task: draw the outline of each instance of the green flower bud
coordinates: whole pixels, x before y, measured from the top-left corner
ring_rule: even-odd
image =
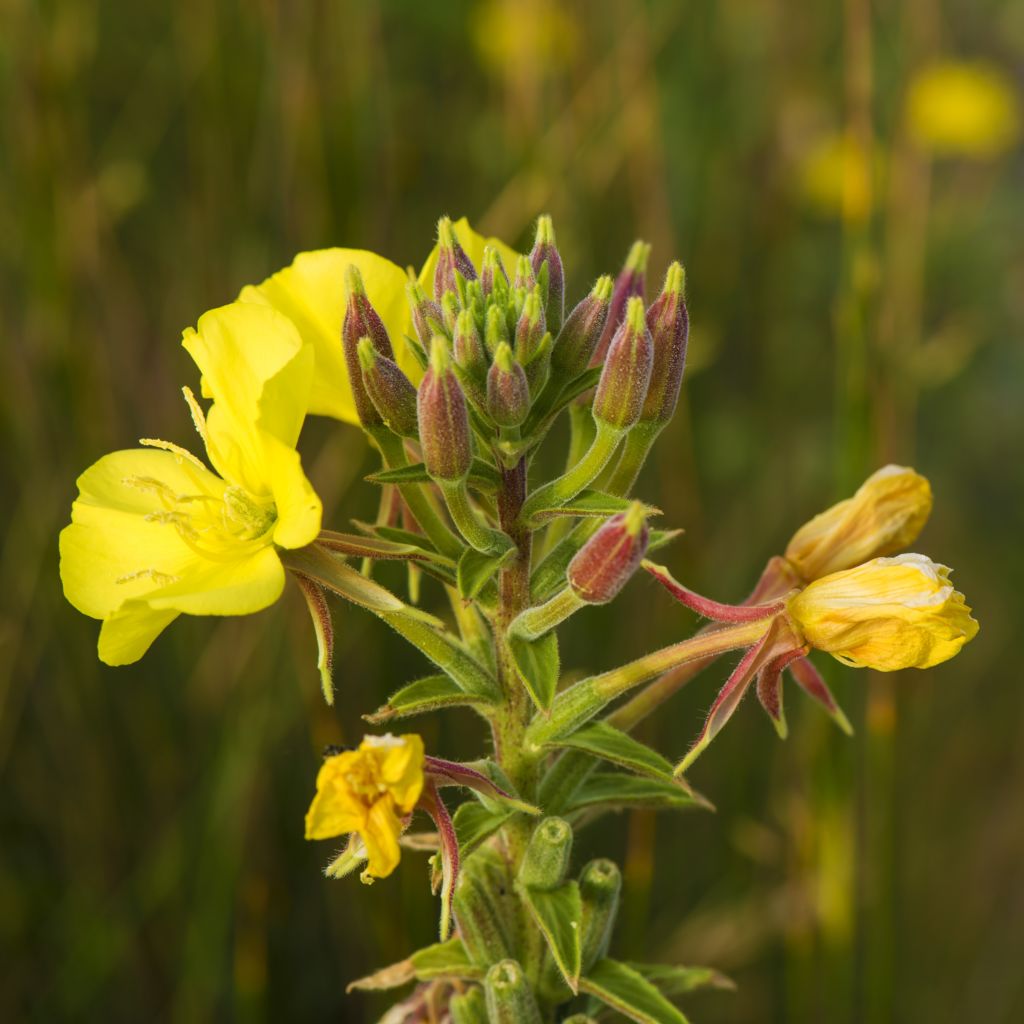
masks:
[[[554,343],[552,354],[552,369],[555,379],[567,383],[584,372],[589,364],[604,330],[608,318],[613,286],[612,278],[606,275],[598,279],[590,293],[575,307],[566,320]]]
[[[560,329],[564,316],[564,270],[562,260],[556,245],[552,220],[549,215],[543,215],[538,219],[535,242],[529,257],[532,268],[539,281],[542,267],[546,262],[548,268],[547,275],[546,314],[547,321],[555,332]]]
[[[611,601],[635,572],[646,551],[650,534],[641,502],[633,502],[629,509],[608,519],[593,536],[589,538],[572,559],[567,569],[567,580],[574,593],[582,600],[591,604],[603,604]]]
[[[500,427],[517,427],[525,420],[530,407],[530,390],[524,370],[516,361],[509,344],[502,342],[495,353],[494,360],[487,375],[487,411],[493,421]]]
[[[394,355],[386,327],[369,300],[359,271],[353,264],[345,269],[344,282],[346,294],[346,307],[342,328],[342,344],[355,406],[361,423],[366,427],[379,426],[384,422],[364,387],[358,353],[358,343],[361,338],[368,337],[376,351],[392,360]]]
[[[540,394],[549,377],[552,347],[552,338],[550,333],[545,333],[541,339],[529,361],[523,367],[525,372],[531,395],[536,396]]]
[[[487,370],[487,356],[472,310],[467,309],[460,312],[456,318],[453,345],[454,360],[461,370],[482,380]]]
[[[591,362],[592,366],[601,365],[615,333],[622,324],[628,300],[632,297],[644,298],[646,285],[646,270],[651,248],[650,244],[637,240],[631,247],[625,263],[616,280],[608,316],[604,331]]]
[[[572,849],[573,833],[569,824],[562,818],[548,817],[537,826],[531,838],[520,867],[518,879],[521,884],[531,888],[552,889],[563,881],[567,872]]]
[[[367,336],[358,341],[357,352],[361,368],[363,385],[373,404],[385,423],[394,433],[408,437],[417,437],[417,390],[395,362],[377,351]]]
[[[622,883],[621,871],[614,862],[603,858],[592,861],[583,868],[579,881],[582,904],[581,963],[584,974],[601,958],[606,955],[618,908]]]
[[[608,350],[592,407],[594,418],[616,428],[627,429],[633,426],[639,417],[650,382],[653,362],[653,343],[644,318],[644,307],[641,299],[634,297],[628,300],[625,321],[616,333]]]
[[[663,291],[647,311],[646,320],[653,342],[653,365],[651,381],[639,419],[643,422],[663,425],[671,419],[676,407],[685,364],[688,336],[688,314],[684,298],[685,272],[679,262],[673,262],[667,270]]]
[[[504,312],[494,304],[487,309],[485,332],[485,345],[492,357],[502,343],[509,344],[510,338],[507,320]]]
[[[424,462],[431,477],[439,480],[460,481],[468,474],[472,458],[471,436],[465,396],[451,367],[447,341],[436,336],[431,343],[429,368],[420,384],[417,396],[418,427]]]
[[[515,338],[515,351],[517,359],[524,365],[532,361],[538,346],[546,331],[545,318],[542,300],[538,290],[534,289],[526,298],[516,327]]]
[[[451,292],[446,292],[442,298],[440,305],[442,316],[442,320],[444,327],[444,335],[450,338],[453,336],[457,319],[461,308],[459,301],[455,293]]]
[[[528,256],[520,255],[517,259],[513,284],[513,288],[517,290],[522,290],[526,292],[532,291],[536,284],[536,278]]]
[[[407,293],[415,332],[424,350],[428,350],[431,339],[435,335],[443,333],[444,329],[441,309],[438,303],[428,297],[424,289],[414,280],[407,285]]]
[[[516,960],[507,959],[493,965],[488,971],[485,978],[485,990],[489,1024],[541,1024],[542,1019],[534,995],[521,966]]]
[[[486,246],[484,252],[480,282],[483,294],[485,298],[493,296],[496,301],[503,305],[507,298],[510,288],[509,278],[498,250],[492,246]]]
[[[467,281],[476,280],[477,276],[475,268],[459,242],[449,217],[442,217],[438,223],[438,259],[434,279],[434,297],[439,300],[448,292],[458,293],[457,274]]]

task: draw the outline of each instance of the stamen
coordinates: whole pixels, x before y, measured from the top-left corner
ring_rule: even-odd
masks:
[[[187,385],[181,389],[185,399],[189,407],[193,422],[197,431],[208,450],[210,443],[205,415],[202,410],[191,389]]]
[[[191,463],[198,468],[205,470],[206,468],[199,458],[186,449],[174,443],[159,439],[149,438],[140,438],[139,444],[146,447],[161,449],[168,451]]]

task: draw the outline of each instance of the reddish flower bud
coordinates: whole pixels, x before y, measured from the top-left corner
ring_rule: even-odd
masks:
[[[407,287],[407,294],[410,306],[414,329],[419,340],[425,351],[429,349],[430,340],[435,335],[443,332],[443,321],[441,309],[438,303],[428,297],[421,285],[413,279]]]
[[[487,376],[487,411],[497,425],[503,427],[517,427],[525,420],[530,407],[530,392],[525,372],[516,361],[508,344],[500,343]]]
[[[547,322],[551,325],[553,331],[559,330],[564,318],[564,269],[560,254],[556,245],[553,224],[550,216],[544,215],[538,219],[535,242],[529,258],[535,275],[540,281],[542,265],[547,264],[547,291],[545,305]]]
[[[653,343],[645,322],[643,301],[633,296],[627,304],[626,318],[614,337],[608,350],[592,407],[594,418],[621,429],[628,429],[637,422],[650,384],[653,361]]]
[[[460,369],[482,379],[487,370],[487,355],[483,345],[473,312],[467,309],[460,312],[456,320],[453,343],[454,360]]]
[[[516,327],[515,340],[515,350],[517,359],[524,364],[531,362],[546,331],[544,312],[541,297],[538,290],[534,289],[526,298]]]
[[[570,313],[556,339],[552,354],[552,369],[557,378],[567,383],[585,371],[603,333],[609,312],[609,306],[613,288],[612,278],[606,275],[598,279],[592,290]]]
[[[613,516],[587,541],[570,562],[567,572],[567,580],[574,593],[582,600],[591,604],[605,604],[614,598],[637,569],[647,549],[649,533],[643,506],[635,501],[626,512]]]
[[[481,271],[480,283],[484,297],[490,297],[493,292],[498,300],[503,301],[503,297],[507,295],[510,288],[509,277],[498,250],[492,246],[485,247]]]
[[[536,284],[536,279],[529,258],[520,254],[517,260],[515,270],[515,275],[513,285],[514,288],[530,292]]]
[[[436,299],[440,300],[446,292],[458,292],[456,273],[466,281],[477,280],[477,273],[471,261],[459,242],[449,217],[442,217],[438,224],[438,262],[435,270],[434,283],[434,294]]]
[[[685,287],[685,272],[679,262],[673,262],[667,270],[663,291],[647,311],[646,322],[653,341],[653,365],[651,381],[640,416],[641,421],[664,425],[671,419],[676,407],[685,364],[689,321],[684,295]]]
[[[447,341],[436,336],[431,342],[430,365],[419,387],[417,401],[419,434],[424,462],[431,477],[439,480],[456,481],[463,479],[468,473],[472,458],[471,436],[466,401],[460,385],[451,368]]]
[[[359,340],[357,351],[361,367],[363,383],[367,393],[384,422],[394,432],[402,436],[413,437],[417,436],[417,393],[415,388],[396,363],[376,350],[368,337]]]
[[[460,309],[459,301],[454,292],[446,292],[440,302],[444,330],[444,334],[450,339],[453,335],[456,322]]]
[[[644,300],[646,283],[646,269],[651,247],[648,243],[638,240],[631,247],[623,268],[616,279],[608,316],[603,334],[594,354],[591,365],[595,366],[603,364],[605,354],[615,333],[621,325],[629,298],[636,296]]]
[[[368,337],[377,352],[393,361],[394,355],[386,327],[369,300],[359,271],[353,264],[345,270],[344,281],[346,296],[346,307],[342,328],[342,344],[355,406],[361,423],[365,426],[379,426],[383,421],[364,387],[358,353],[358,343],[361,338]]]

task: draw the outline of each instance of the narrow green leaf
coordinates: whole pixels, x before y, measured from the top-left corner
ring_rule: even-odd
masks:
[[[493,810],[474,800],[468,800],[459,806],[453,814],[453,821],[459,846],[460,856],[463,860],[476,848],[492,835],[516,812],[511,808]]]
[[[621,498],[596,490],[586,489],[570,500],[559,505],[540,508],[532,514],[531,521],[541,522],[557,517],[572,517],[605,518],[624,511],[631,505],[631,499]],[[662,511],[654,506],[644,505],[646,516],[660,515]]]
[[[620,766],[638,774],[671,782],[673,778],[673,765],[657,752],[624,732],[602,721],[590,722],[570,735],[547,744],[551,749],[566,748],[579,750]]]
[[[366,721],[377,725],[394,718],[408,717],[442,708],[457,706],[471,706],[483,711],[492,705],[484,695],[467,693],[446,675],[432,675],[412,682],[395,692],[382,707],[372,714],[363,716]]]
[[[580,983],[581,954],[582,906],[578,883],[574,881],[569,881],[553,889],[543,889],[520,885],[519,891],[544,937],[554,960],[566,982],[574,993],[578,992]]]
[[[652,530],[650,533],[647,551],[648,554],[663,548],[682,535],[685,531],[681,529],[673,529],[671,530]]]
[[[556,693],[559,676],[559,652],[556,632],[552,631],[536,640],[530,641],[514,636],[509,637],[509,644],[518,672],[534,703],[541,712],[549,712]]]
[[[485,554],[468,546],[457,564],[457,584],[460,595],[466,600],[474,599],[498,570],[517,554],[517,549],[512,547],[498,555]]]
[[[567,813],[598,806],[604,809],[616,809],[640,807],[659,809],[685,809],[703,805],[677,781],[648,778],[616,772],[596,772],[584,781],[571,800]]]
[[[687,1020],[682,1013],[667,1000],[655,986],[634,969],[622,963],[607,958],[599,961],[580,982],[579,988],[638,1024],[687,1024]]]
[[[444,942],[431,945],[413,953],[410,959],[416,977],[420,982],[444,977],[466,979],[479,979],[483,977],[483,969],[474,965],[471,960],[461,938],[456,937]]]
[[[351,521],[364,535],[372,537],[378,536],[397,544],[425,547],[430,543],[426,537],[408,530],[383,524],[370,523],[355,519]]]
[[[383,470],[368,475],[365,479],[370,482],[380,484],[431,483],[431,479],[422,462],[391,469]],[[493,493],[501,481],[496,469],[480,459],[474,458],[471,464],[468,480],[471,486],[486,493]]]
[[[665,995],[670,997],[684,994],[703,988],[712,988],[728,991],[735,990],[735,983],[725,975],[712,968],[696,966],[692,967],[628,962],[627,965],[653,984]]]
[[[410,958],[399,962],[382,968],[369,975],[350,982],[346,987],[346,992],[350,994],[353,990],[366,991],[382,991],[402,986],[414,980],[416,976]]]
[[[318,544],[338,554],[348,557],[364,557],[376,560],[401,560],[430,561],[450,567],[454,565],[452,561],[417,543],[388,540],[374,536],[323,531],[318,538]],[[420,541],[426,540],[410,533],[409,537],[415,537]]]

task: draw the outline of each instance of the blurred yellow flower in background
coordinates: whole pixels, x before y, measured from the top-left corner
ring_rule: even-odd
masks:
[[[315,796],[306,816],[305,831],[306,839],[324,839],[357,832],[364,845],[368,859],[364,880],[388,877],[400,861],[399,839],[404,827],[403,818],[411,814],[419,799],[424,785],[424,749],[421,737],[415,734],[396,736],[388,734],[382,736],[365,736],[358,749],[327,757],[317,775]]]
[[[919,554],[905,554],[890,558],[876,558],[856,568],[838,572],[817,580],[788,600],[788,613],[808,645],[830,654],[845,664],[885,671],[931,667],[952,658],[979,630],[963,597],[949,582],[949,569]]]
[[[807,202],[821,213],[857,222],[865,219],[871,213],[874,175],[874,154],[866,153],[862,145],[851,135],[838,132],[820,136],[800,155],[798,171],[800,188]]]
[[[1020,127],[1020,108],[1012,83],[1000,68],[990,63],[945,60],[935,63],[921,70],[910,83],[906,103],[906,113],[911,134],[920,146],[938,155],[960,155],[979,158],[991,158],[1009,149],[1018,139]]]
[[[474,11],[473,38],[485,66],[498,73],[515,73],[532,66],[560,67],[570,63],[578,45],[578,29],[571,16],[556,3],[546,0],[487,0]]]

